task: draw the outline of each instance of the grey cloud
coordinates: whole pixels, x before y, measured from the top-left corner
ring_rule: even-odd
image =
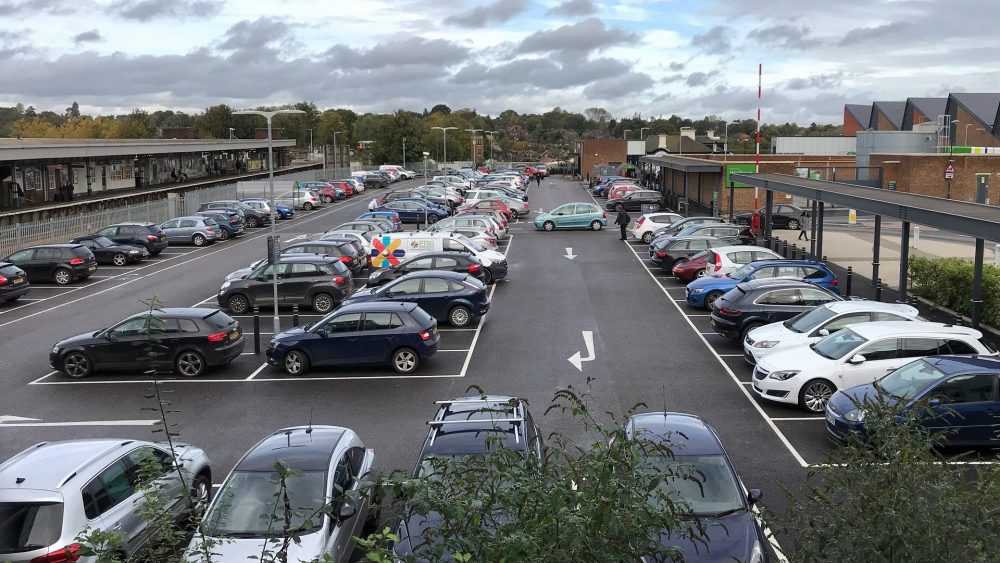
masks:
[[[445,23],[466,27],[477,28],[482,28],[492,24],[506,22],[527,10],[529,6],[527,0],[495,0],[485,5],[478,6],[464,12],[446,18]]]
[[[29,40],[30,30],[25,29],[14,31],[0,29],[0,59],[5,59],[13,57],[17,55],[23,55],[31,53],[35,51]]]
[[[756,40],[764,44],[771,44],[790,49],[803,49],[815,46],[821,42],[817,39],[810,36],[811,30],[807,25],[797,26],[785,23],[781,23],[766,27],[757,28],[747,34],[747,38]]]
[[[417,37],[379,43],[367,50],[354,49],[344,45],[336,45],[327,51],[326,56],[331,63],[346,68],[371,69],[389,66],[430,64],[436,65],[440,74],[440,68],[461,62],[468,58],[470,52],[467,48],[443,39],[429,40]]]
[[[558,51],[566,51],[587,52],[609,46],[636,41],[636,34],[617,28],[606,28],[603,22],[595,18],[589,18],[576,23],[562,26],[554,29],[535,32],[524,39],[518,47],[517,52],[524,53]]]
[[[8,15],[25,15],[52,14],[67,14],[75,12],[79,7],[79,2],[73,2],[65,0],[11,0],[0,2],[0,13]]]
[[[840,46],[850,47],[858,44],[888,37],[904,32],[911,28],[911,24],[904,22],[894,22],[886,24],[872,27],[862,27],[853,29],[846,33],[838,44]]]
[[[669,65],[669,69],[673,71],[677,71],[678,72],[684,70],[686,63],[680,62],[671,62]]]
[[[639,94],[653,86],[653,81],[646,73],[636,72],[627,72],[617,76],[598,81],[586,87],[583,92],[588,99],[616,100],[626,96]]]
[[[454,75],[451,81],[458,84],[477,85],[523,85],[531,88],[558,89],[584,85],[606,78],[609,73],[626,66],[624,62],[613,59],[602,58],[584,61],[577,61],[577,64],[560,64],[548,58],[516,59],[503,64],[488,67],[477,63],[466,65]]]
[[[822,74],[796,78],[790,80],[785,84],[785,88],[792,90],[801,90],[813,88],[818,89],[829,89],[839,87],[843,82],[844,74],[840,72],[836,73]]]
[[[725,55],[729,53],[731,49],[731,43],[729,37],[732,31],[729,27],[723,26],[715,26],[702,34],[698,34],[693,36],[690,43],[692,47],[709,54]]]
[[[220,1],[204,0],[117,0],[108,7],[111,11],[126,19],[141,21],[148,21],[160,18],[168,18],[206,17],[215,15],[222,9],[224,2]]]
[[[98,42],[103,41],[103,37],[96,28],[92,30],[87,31],[77,34],[74,38],[74,42],[78,44],[82,43],[91,42]]]
[[[234,57],[238,60],[252,59],[260,57],[276,58],[278,50],[276,46],[292,40],[292,27],[288,22],[274,17],[262,17],[252,21],[243,20],[232,26],[225,32],[223,41],[219,44],[218,49],[226,51],[232,51]]]
[[[547,15],[578,16],[583,16],[595,14],[598,10],[598,6],[591,0],[566,0],[560,4],[551,8],[547,11]]]
[[[685,80],[687,85],[693,87],[706,85],[712,77],[718,74],[718,71],[713,71],[709,72],[694,72],[687,76]]]

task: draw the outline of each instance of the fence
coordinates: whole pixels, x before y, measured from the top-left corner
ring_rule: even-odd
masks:
[[[63,243],[74,237],[92,233],[106,226],[121,222],[135,221],[161,223],[173,217],[193,214],[202,203],[216,200],[235,199],[236,185],[224,185],[180,194],[168,193],[167,198],[72,216],[40,221],[19,223],[0,228],[0,256],[6,256],[20,248],[38,244]]]

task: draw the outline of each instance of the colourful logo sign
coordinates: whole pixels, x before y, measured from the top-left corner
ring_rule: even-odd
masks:
[[[400,261],[399,259],[405,256],[405,250],[399,249],[401,242],[400,240],[393,240],[388,236],[372,239],[371,264],[373,268],[381,268],[398,265]]]

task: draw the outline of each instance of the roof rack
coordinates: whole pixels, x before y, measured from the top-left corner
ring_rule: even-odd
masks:
[[[520,443],[521,426],[525,421],[522,405],[515,400],[512,409],[514,417],[483,419],[473,419],[469,418],[456,420],[445,420],[438,418],[425,423],[431,427],[431,434],[429,440],[429,446],[433,444],[441,427],[454,424],[471,424],[496,423],[513,424],[515,442]],[[477,399],[463,399],[439,401],[435,401],[436,404],[445,406],[455,404],[486,404],[495,403],[499,401],[483,398]],[[447,409],[439,409],[438,416],[442,416]]]

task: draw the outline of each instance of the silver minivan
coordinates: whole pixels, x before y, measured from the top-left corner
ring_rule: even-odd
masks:
[[[167,221],[159,225],[170,244],[192,244],[196,246],[202,246],[213,243],[217,240],[220,228],[215,220],[209,217],[195,215],[175,218]]]

